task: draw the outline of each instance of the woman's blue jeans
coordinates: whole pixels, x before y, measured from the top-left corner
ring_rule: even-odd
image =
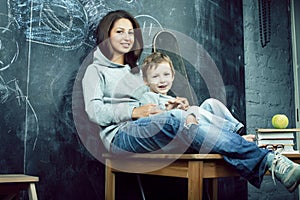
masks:
[[[239,122],[229,120],[230,116],[226,117],[221,117],[215,116],[212,118],[202,117],[198,124],[187,125],[185,122],[186,116],[186,112],[181,110],[172,110],[160,114],[127,122],[120,128],[113,140],[111,148],[111,152],[115,154],[126,154],[126,152],[141,153],[185,153],[189,148],[201,154],[210,153],[218,153],[224,156],[224,160],[236,169],[241,176],[247,179],[250,183],[259,188],[263,177],[266,171],[266,163],[268,150],[258,148],[254,142],[249,142],[235,132],[241,126]],[[210,121],[210,119],[217,120],[220,122],[216,125],[215,121]],[[205,108],[203,114],[208,114]],[[197,117],[202,116],[198,113]]]

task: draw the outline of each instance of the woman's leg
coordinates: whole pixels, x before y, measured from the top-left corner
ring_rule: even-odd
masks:
[[[199,125],[191,125],[188,130],[189,134],[193,139],[191,146],[194,149],[198,149],[198,152],[202,154],[209,153],[218,153],[224,156],[224,160],[234,167],[238,172],[242,176],[247,179],[250,183],[257,187],[259,187],[266,171],[268,167],[267,162],[267,155],[270,151],[264,149],[260,149],[255,143],[246,141],[244,138],[228,130],[213,126],[206,122],[200,122]]]
[[[128,122],[120,128],[115,137],[111,149],[113,153],[122,154],[129,152],[138,153],[144,153],[155,152],[160,153],[176,151],[176,153],[184,153],[185,149],[189,148],[190,144],[183,142],[188,139],[186,139],[179,142],[176,138],[182,131],[185,125],[185,120],[186,116],[183,110],[172,110],[170,111],[144,118],[141,118],[135,121]]]
[[[256,187],[260,187],[261,182],[266,171],[272,167],[274,156],[269,150],[258,148],[256,144],[252,142],[248,142],[238,135],[231,132],[226,129],[217,127],[210,123],[203,121],[196,125],[192,124],[188,127],[184,126],[185,122],[185,118],[180,110],[174,110],[160,114],[130,122],[120,128],[113,141],[112,145],[111,152],[117,154],[123,154],[128,152],[137,153],[183,153],[190,147],[194,150],[202,154],[209,153],[218,153],[224,156],[224,160],[236,169],[239,174],[245,178]],[[283,156],[279,163],[275,163],[275,175],[290,191],[296,188],[300,179],[300,167]],[[287,169],[287,173],[280,174],[283,168]]]
[[[129,122],[119,130],[113,141],[112,149],[112,153],[121,154],[128,152],[139,153],[164,153],[168,152],[177,153],[183,153],[190,147],[194,150],[200,153],[210,153],[212,152],[224,155],[225,160],[238,170],[241,175],[249,180],[254,186],[259,186],[263,175],[266,169],[266,155],[268,151],[260,149],[254,143],[248,142],[238,135],[236,134],[227,134],[230,133],[227,128],[221,128],[205,121],[201,121],[198,125],[192,124],[189,128],[184,126],[185,122],[185,117],[180,110],[173,110],[160,114],[130,122]]]

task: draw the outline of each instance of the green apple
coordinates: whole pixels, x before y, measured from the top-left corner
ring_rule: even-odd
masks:
[[[273,116],[272,119],[272,123],[273,127],[279,129],[283,129],[287,127],[289,123],[288,117],[286,115],[282,114],[277,114]]]

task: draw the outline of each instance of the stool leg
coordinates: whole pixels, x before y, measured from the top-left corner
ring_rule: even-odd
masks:
[[[115,198],[115,174],[113,172],[111,167],[108,166],[110,166],[110,162],[108,160],[106,163],[106,173],[105,177],[106,175],[105,184],[105,200],[114,200]]]
[[[218,180],[217,178],[213,178],[211,179],[207,179],[208,181],[208,185],[209,183],[208,187],[210,188],[208,188],[209,192],[209,199],[213,200],[217,200],[218,198]]]
[[[188,164],[188,200],[202,200],[203,190],[203,162],[201,161],[189,161]]]
[[[28,190],[29,200],[38,200],[37,193],[36,192],[36,188],[34,183],[30,183],[29,186]]]
[[[141,175],[137,174],[137,178],[139,187],[142,197],[143,200],[145,200],[145,196],[143,187],[141,181],[140,176]]]

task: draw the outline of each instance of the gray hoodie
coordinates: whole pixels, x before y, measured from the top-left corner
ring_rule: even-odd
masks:
[[[90,120],[100,125],[101,126],[100,137],[103,143],[108,150],[110,149],[110,145],[113,138],[119,129],[120,126],[124,125],[127,121],[132,120],[132,112],[134,108],[139,106],[139,100],[143,94],[149,90],[145,85],[142,79],[141,73],[137,74],[133,74],[130,72],[131,68],[127,65],[122,65],[114,63],[107,59],[101,52],[98,47],[94,53],[93,62],[87,68],[82,81],[85,108]]]

